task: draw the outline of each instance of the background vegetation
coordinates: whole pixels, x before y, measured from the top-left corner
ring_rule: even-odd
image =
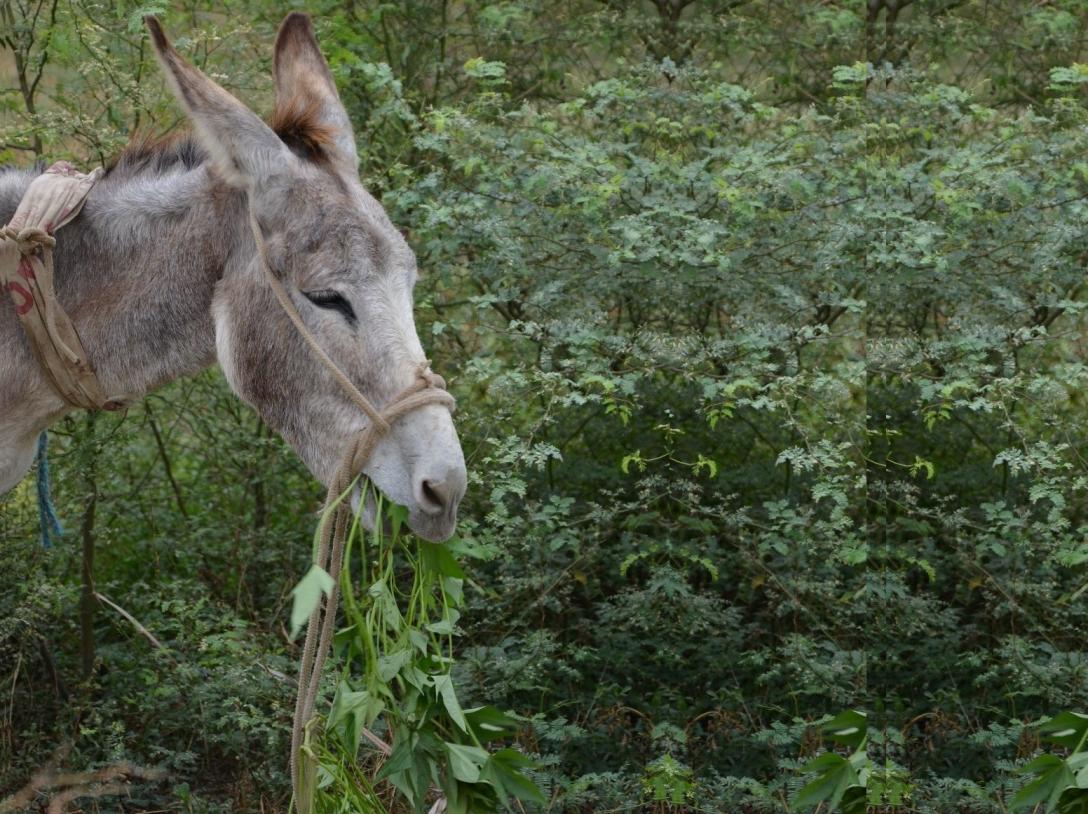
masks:
[[[491,703],[521,719],[517,744],[537,760],[545,811],[776,812],[805,809],[803,764],[826,751],[862,755],[857,785],[838,805],[875,811],[1006,812],[1040,743],[1032,722],[1087,705],[1088,387],[1084,270],[1088,249],[1088,4],[1081,0],[557,0],[308,3],[357,131],[365,181],[408,234],[425,272],[416,292],[419,334],[459,400],[458,422],[472,478],[456,549],[467,572],[455,674],[464,704]],[[31,482],[0,500],[0,794],[20,787],[42,765],[87,772],[124,762],[164,770],[82,810],[284,812],[289,795],[285,761],[297,647],[286,639],[290,590],[307,568],[320,490],[289,451],[209,372],[155,394],[123,416],[70,416],[52,433],[55,493],[68,532],[43,550]],[[136,132],[183,126],[149,55],[139,15],[160,12],[185,54],[260,111],[270,107],[270,42],[288,4],[246,2],[149,4],[80,0],[8,0],[4,41],[0,159],[23,166],[41,158],[105,162]],[[858,743],[818,725],[849,708],[868,712],[869,740]],[[88,592],[82,570],[92,550],[94,590],[137,619],[145,632]]]

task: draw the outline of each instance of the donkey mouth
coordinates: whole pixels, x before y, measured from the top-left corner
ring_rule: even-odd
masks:
[[[409,514],[408,525],[417,536],[432,543],[441,543],[450,539],[453,535],[456,525],[456,517],[437,517],[420,512],[414,512]]]
[[[456,526],[456,511],[449,515],[433,515],[418,509],[409,509],[407,526],[414,534],[431,543],[441,543],[446,541],[452,536]],[[353,490],[351,498],[351,507],[358,517],[363,528],[372,533],[377,529],[378,507],[375,489],[367,488],[364,501],[362,487],[356,486]],[[381,519],[381,529],[383,536],[393,536],[393,522],[388,513],[383,513]]]

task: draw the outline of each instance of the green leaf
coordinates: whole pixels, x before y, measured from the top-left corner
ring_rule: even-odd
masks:
[[[420,739],[415,732],[397,728],[395,735],[395,746],[389,757],[375,776],[375,780],[388,779],[408,800],[413,806],[417,800],[422,800],[426,792],[427,781],[425,776],[421,776],[419,763],[421,758],[425,759],[424,751],[420,746]]]
[[[506,76],[506,67],[504,63],[497,61],[487,61],[480,57],[475,57],[465,62],[464,67],[465,73],[469,76],[478,79],[489,80],[495,82],[503,81]]]
[[[442,579],[442,587],[449,603],[456,606],[460,606],[463,601],[463,587],[464,579],[445,576]]]
[[[455,627],[460,618],[460,612],[453,608],[449,608],[447,612],[447,616],[441,620],[425,625],[425,629],[437,635],[452,635],[455,631]]]
[[[1086,733],[1088,733],[1088,716],[1077,712],[1065,711],[1038,725],[1037,732],[1042,740],[1059,744],[1073,750],[1083,747]]]
[[[386,507],[385,514],[391,524],[392,538],[394,541],[398,538],[403,527],[407,522],[410,512],[406,507],[397,504]]]
[[[1088,752],[1077,752],[1067,757],[1066,760],[1072,771],[1077,771],[1088,766]]]
[[[468,732],[468,724],[463,711],[458,701],[452,679],[449,674],[433,676],[433,683],[438,692],[446,710],[450,717],[463,731]]]
[[[385,708],[385,703],[365,690],[359,691],[352,690],[346,681],[342,681],[337,690],[326,724],[326,731],[338,731],[342,740],[352,751],[353,756],[357,754],[363,729],[371,724]]]
[[[429,623],[424,628],[435,635],[444,636],[453,634],[454,630],[454,625],[450,619],[445,619],[437,622]]]
[[[1067,788],[1076,787],[1075,777],[1065,761],[1055,755],[1043,755],[1030,762],[1020,770],[1024,773],[1037,774],[1036,779],[1028,783],[1015,794],[1010,803],[1010,810],[1033,807],[1046,800],[1045,811],[1049,814],[1055,810],[1062,794]]]
[[[705,468],[710,479],[717,477],[718,471],[718,464],[712,459],[708,458],[701,454],[699,454],[696,462],[693,467],[693,473],[698,474],[701,469]]]
[[[488,760],[488,753],[479,747],[445,742],[445,747],[449,757],[449,763],[451,771],[458,780],[468,783],[475,783],[479,781],[481,768]]]
[[[420,550],[423,561],[430,570],[444,576],[459,579],[465,579],[464,572],[446,545],[420,542]]]
[[[826,737],[835,742],[846,746],[852,750],[857,750],[865,740],[867,732],[867,719],[866,714],[855,710],[847,710],[837,715],[830,721],[823,725],[822,730]]]
[[[464,711],[465,717],[476,739],[483,742],[497,739],[513,733],[517,730],[517,722],[511,717],[492,706],[481,706]]]
[[[1075,782],[1077,787],[1083,789],[1088,789],[1088,766],[1084,766],[1078,770],[1075,776]],[[1072,766],[1069,767],[1073,770]]]
[[[424,633],[414,628],[410,628],[407,632],[410,643],[422,654],[426,654],[429,648],[430,641]]]
[[[386,683],[390,682],[412,659],[413,653],[412,649],[402,649],[386,655],[379,658],[377,664],[378,674],[382,681]]]
[[[793,800],[793,806],[800,808],[808,808],[826,801],[829,810],[834,810],[842,799],[847,790],[852,787],[860,787],[860,780],[856,770],[849,760],[835,753],[825,753],[802,767],[805,772],[819,772],[818,776],[802,788]]]
[[[481,779],[493,787],[502,802],[508,805],[508,796],[519,800],[544,805],[547,801],[540,789],[519,769],[533,766],[533,762],[516,750],[507,748],[492,754],[481,772]]]
[[[413,756],[412,738],[398,738],[393,750],[377,774],[375,778],[379,780],[389,778],[410,768],[412,764]]]
[[[293,602],[291,616],[291,638],[295,639],[312,614],[317,608],[320,602],[322,594],[329,595],[333,587],[333,578],[322,568],[314,563],[307,573],[292,590]]]

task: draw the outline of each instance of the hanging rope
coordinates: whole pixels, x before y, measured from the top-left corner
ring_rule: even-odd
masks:
[[[293,724],[290,763],[295,798],[300,814],[309,814],[309,801],[303,799],[300,793],[304,785],[302,771],[311,779],[316,768],[311,761],[300,767],[299,760],[306,727],[313,718],[323,668],[333,636],[339,596],[339,581],[346,536],[352,520],[352,508],[346,494],[359,476],[381,438],[388,433],[396,420],[410,412],[430,404],[441,405],[452,411],[456,402],[446,390],[443,378],[429,369],[429,361],[423,359],[416,366],[414,382],[394,397],[383,410],[378,410],[355,386],[324,350],[306,326],[286,289],[274,273],[269,262],[265,243],[255,216],[250,211],[250,224],[258,251],[258,258],[268,282],[279,303],[305,342],[350,398],[370,418],[370,424],[353,438],[328,489],[316,563],[333,577],[333,585],[323,607],[316,608],[309,619],[299,674],[298,692]]]
[[[328,489],[318,551],[317,562],[334,580],[323,609],[316,609],[309,619],[301,663],[292,735],[291,768],[297,801],[301,802],[300,791],[299,757],[306,727],[313,717],[323,669],[333,636],[339,595],[339,579],[347,533],[352,523],[352,508],[346,494],[358,478],[377,443],[396,419],[426,404],[440,404],[452,410],[455,403],[453,397],[446,392],[441,377],[428,370],[428,363],[424,360],[417,369],[417,382],[400,393],[381,414],[382,424],[373,423],[355,437]],[[307,814],[307,809],[300,806],[300,813]]]
[[[44,430],[39,436],[37,444],[37,492],[39,508],[40,534],[41,545],[45,548],[51,547],[52,537],[62,535],[64,531],[56,512],[51,493],[50,471],[47,454],[48,436]]]

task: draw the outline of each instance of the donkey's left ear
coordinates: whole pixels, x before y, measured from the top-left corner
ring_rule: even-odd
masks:
[[[274,121],[301,124],[304,131],[307,124],[313,125],[331,137],[334,163],[353,176],[357,174],[358,162],[352,127],[346,111],[341,102],[329,67],[320,50],[309,16],[298,11],[288,15],[281,24],[274,49],[274,75],[276,91],[276,110],[273,116]]]
[[[160,23],[154,16],[146,16],[145,21],[150,33],[156,54],[174,94],[185,110],[194,127],[199,143],[208,151],[215,166],[228,183],[241,188],[256,187],[294,161],[292,154],[276,134],[253,112],[213,81],[183,59],[168,41]]]

